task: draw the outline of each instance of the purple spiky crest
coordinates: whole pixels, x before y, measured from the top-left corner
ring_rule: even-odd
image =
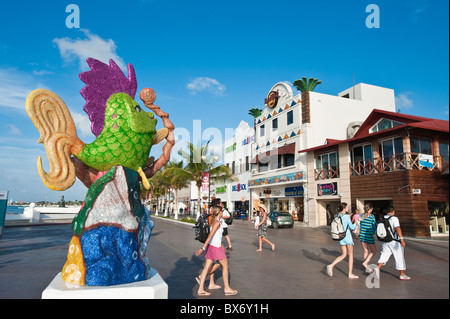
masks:
[[[91,130],[95,136],[99,136],[102,131],[104,126],[106,105],[107,101],[112,94],[124,92],[134,99],[137,88],[137,84],[135,72],[132,64],[128,64],[128,79],[115,62],[111,59],[109,60],[110,66],[93,58],[87,58],[87,63],[92,70],[78,74],[80,78],[86,85],[79,91],[86,101],[86,103],[83,109],[88,115],[91,122]]]

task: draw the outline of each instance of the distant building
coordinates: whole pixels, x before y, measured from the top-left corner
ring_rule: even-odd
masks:
[[[221,199],[227,209],[231,212],[237,212],[237,214],[246,213],[249,209],[250,194],[248,186],[248,182],[251,175],[251,145],[254,140],[254,128],[250,126],[247,122],[241,121],[239,125],[236,129],[233,138],[225,141],[224,148],[224,164],[229,168],[236,179],[235,181],[225,180],[212,180],[212,193],[214,197]]]

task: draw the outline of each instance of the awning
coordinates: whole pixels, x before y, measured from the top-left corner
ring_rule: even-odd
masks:
[[[271,156],[283,154],[295,154],[295,143],[293,143],[277,148],[275,148],[271,150],[264,153],[261,153],[252,159],[250,163],[253,164],[260,162],[260,160],[265,158],[269,156]]]

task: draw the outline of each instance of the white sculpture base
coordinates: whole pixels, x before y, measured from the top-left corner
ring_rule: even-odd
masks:
[[[80,286],[75,284],[71,284],[64,281],[59,273],[42,293],[42,299],[168,299],[168,286],[157,272],[149,280],[142,281],[126,284],[110,286]]]

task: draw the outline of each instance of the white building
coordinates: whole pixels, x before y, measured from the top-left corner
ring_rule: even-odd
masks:
[[[371,112],[375,108],[395,112],[395,99],[394,90],[361,83],[342,92],[335,96],[314,92],[299,93],[295,94],[288,82],[279,82],[269,90],[262,113],[255,121],[255,140],[252,146],[252,159],[250,163],[254,164],[248,186],[251,192],[252,201],[250,209],[257,205],[257,201],[263,202],[270,211],[285,211],[291,213],[295,219],[315,227],[308,210],[308,200],[316,192],[315,185],[307,185],[307,155],[298,151],[322,145],[330,138],[335,139],[345,139],[356,131],[361,123]],[[316,160],[315,166],[323,168],[322,173],[331,174],[339,165],[339,158],[334,154],[324,154]],[[338,198],[350,204],[350,185],[338,185],[339,191]]]
[[[251,175],[251,167],[250,163],[251,157],[251,145],[254,139],[254,128],[250,126],[247,122],[241,121],[239,125],[236,129],[232,138],[226,141],[224,145],[224,163],[231,171],[237,180],[235,181],[215,180],[211,180],[211,190],[214,197],[221,199],[227,209],[232,212],[246,213],[249,209],[250,193],[248,187],[248,181]]]

